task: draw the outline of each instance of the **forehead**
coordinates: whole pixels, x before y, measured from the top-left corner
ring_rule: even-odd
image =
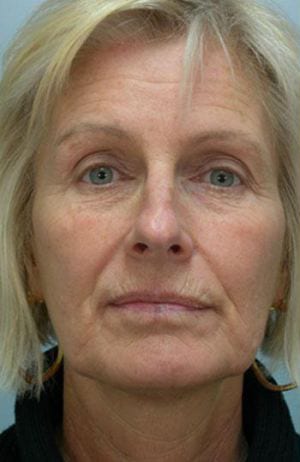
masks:
[[[72,88],[94,82],[96,78],[102,80],[118,77],[130,78],[151,83],[179,84],[182,80],[186,69],[185,55],[186,37],[178,37],[168,41],[138,42],[131,40],[105,48],[96,50],[88,50],[76,60],[72,70]],[[196,77],[196,90],[202,83],[202,87],[210,83],[216,84],[221,83],[223,87],[234,87],[236,91],[240,86],[245,91],[245,84],[250,91],[251,86],[242,71],[237,60],[234,64],[237,79],[233,79],[230,67],[223,50],[213,42],[209,42],[206,46],[202,57],[200,60],[200,51],[192,64],[197,66],[192,72]]]
[[[93,50],[81,55],[72,69],[70,84],[55,112],[56,127],[67,129],[74,119],[89,123],[83,119],[90,116],[100,118],[107,116],[119,125],[125,121],[132,129],[149,127],[153,121],[153,129],[157,129],[153,117],[161,121],[161,130],[167,130],[172,122],[174,129],[177,124],[173,137],[187,134],[195,129],[211,130],[225,129],[242,129],[244,125],[265,143],[265,147],[271,150],[270,137],[266,136],[269,130],[262,106],[256,92],[256,87],[246,76],[238,62],[234,61],[235,76],[233,76],[228,62],[222,49],[213,43],[207,45],[203,58],[203,66],[198,67],[191,102],[188,113],[184,113],[180,91],[184,70],[184,56],[186,40],[183,36],[167,42],[138,43],[132,40],[103,49]],[[153,116],[151,121],[148,114]]]
[[[183,60],[183,48],[185,40],[182,36],[170,41],[152,41],[138,42],[132,39],[106,47],[101,47],[97,50],[87,49],[85,53],[80,55],[73,68],[73,82],[77,82],[85,80],[88,76],[87,68],[92,69],[96,72],[100,71],[103,78],[109,77],[112,75],[121,75],[125,72],[128,77],[135,77],[138,71],[141,78],[153,82],[159,82],[163,80],[173,82],[178,82],[178,71],[182,70]]]
[[[145,90],[147,83],[149,92],[153,89],[163,92],[167,95],[169,88],[174,98],[178,96],[179,85],[182,81],[186,70],[185,53],[186,37],[182,36],[168,41],[139,42],[129,39],[121,44],[117,44],[95,50],[88,50],[77,59],[72,69],[69,90],[65,96],[73,92],[70,99],[77,103],[94,90],[99,91],[103,90],[106,94],[115,88],[113,84],[118,79],[123,80],[122,84],[134,85],[137,89],[144,84]],[[257,82],[252,82],[246,78],[240,64],[237,60],[233,61],[236,78],[234,78],[223,50],[213,42],[208,42],[205,47],[202,62],[200,69],[200,51],[195,60],[196,68],[192,72],[196,77],[193,100],[195,100],[199,91],[209,99],[218,96],[244,100],[248,99],[255,100],[259,107],[259,98],[254,98],[257,91]],[[82,97],[73,100],[75,91]],[[116,85],[119,89],[121,85]]]

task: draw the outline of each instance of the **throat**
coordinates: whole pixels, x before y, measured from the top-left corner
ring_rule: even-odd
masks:
[[[247,454],[247,443],[242,434],[242,414],[241,403],[242,383],[231,377],[226,386],[218,384],[211,388],[178,393],[177,398],[168,396],[154,398],[141,394],[133,394],[111,388],[98,387],[89,389],[85,386],[81,388],[68,388],[64,390],[64,415],[62,428],[57,430],[57,443],[65,461],[80,462],[93,462],[97,460],[104,462],[141,462],[212,462],[245,462]]]

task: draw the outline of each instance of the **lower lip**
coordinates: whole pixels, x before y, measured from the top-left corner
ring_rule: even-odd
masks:
[[[134,303],[126,303],[119,305],[115,305],[115,307],[121,310],[125,310],[143,313],[164,314],[164,313],[173,314],[185,312],[193,312],[202,310],[202,308],[195,307],[178,304],[168,303],[150,303],[136,302]]]

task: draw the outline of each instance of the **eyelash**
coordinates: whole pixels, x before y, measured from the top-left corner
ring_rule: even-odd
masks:
[[[237,178],[239,183],[234,185],[230,187],[221,187],[221,185],[217,186],[216,186],[212,184],[207,181],[207,183],[210,187],[218,189],[231,189],[231,188],[245,185],[245,181],[243,177],[240,173],[237,173],[234,169],[226,167],[222,167],[222,165],[218,166],[211,167],[206,173],[200,175],[201,178],[206,177],[212,175],[212,173],[217,171],[222,172],[226,174],[232,174],[236,180]],[[195,177],[196,179],[200,177]]]
[[[86,168],[83,173],[79,175],[79,182],[84,183],[93,188],[100,189],[108,188],[109,187],[111,188],[116,181],[120,181],[123,178],[130,178],[130,175],[125,173],[121,174],[119,169],[109,164],[107,164],[103,162],[99,162]],[[116,171],[118,176],[117,180],[113,180],[113,183],[102,185],[93,184],[92,182],[88,181],[84,181],[84,176],[89,175],[92,171],[97,169],[101,169],[102,168],[107,168],[111,169],[114,173],[114,175]]]
[[[90,166],[80,175],[79,180],[92,188],[100,189],[104,189],[113,187],[115,183],[125,177],[130,180],[130,176],[125,174],[125,175],[120,173],[119,169],[109,164],[102,162]],[[234,183],[237,178],[238,180],[238,184],[233,184],[228,186],[216,185],[213,184],[208,181],[206,183],[209,187],[216,191],[228,192],[234,188],[240,187],[244,186],[246,182],[241,174],[236,172],[235,169],[226,167],[221,164],[219,165],[213,166],[205,172],[193,177],[192,179],[196,184],[196,180],[213,174],[213,172],[218,171],[231,174],[235,177]],[[94,170],[102,168],[108,168],[117,173],[118,178],[113,180],[112,182],[104,185],[98,184],[94,184],[90,181],[84,181],[84,177],[89,174]]]

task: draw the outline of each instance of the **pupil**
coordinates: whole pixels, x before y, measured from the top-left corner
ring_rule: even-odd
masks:
[[[112,181],[113,179],[113,174],[110,168],[108,167],[98,167],[91,170],[89,175],[90,179],[90,181],[94,184],[103,185],[108,183]]]
[[[219,170],[215,170],[211,175],[211,182],[217,186],[224,186],[228,187],[233,185],[234,181],[234,175],[225,171]]]
[[[227,174],[223,173],[220,173],[218,176],[218,181],[223,184],[224,183],[226,183],[227,179]]]
[[[107,172],[102,169],[98,172],[98,178],[101,180],[106,179],[107,173]]]

